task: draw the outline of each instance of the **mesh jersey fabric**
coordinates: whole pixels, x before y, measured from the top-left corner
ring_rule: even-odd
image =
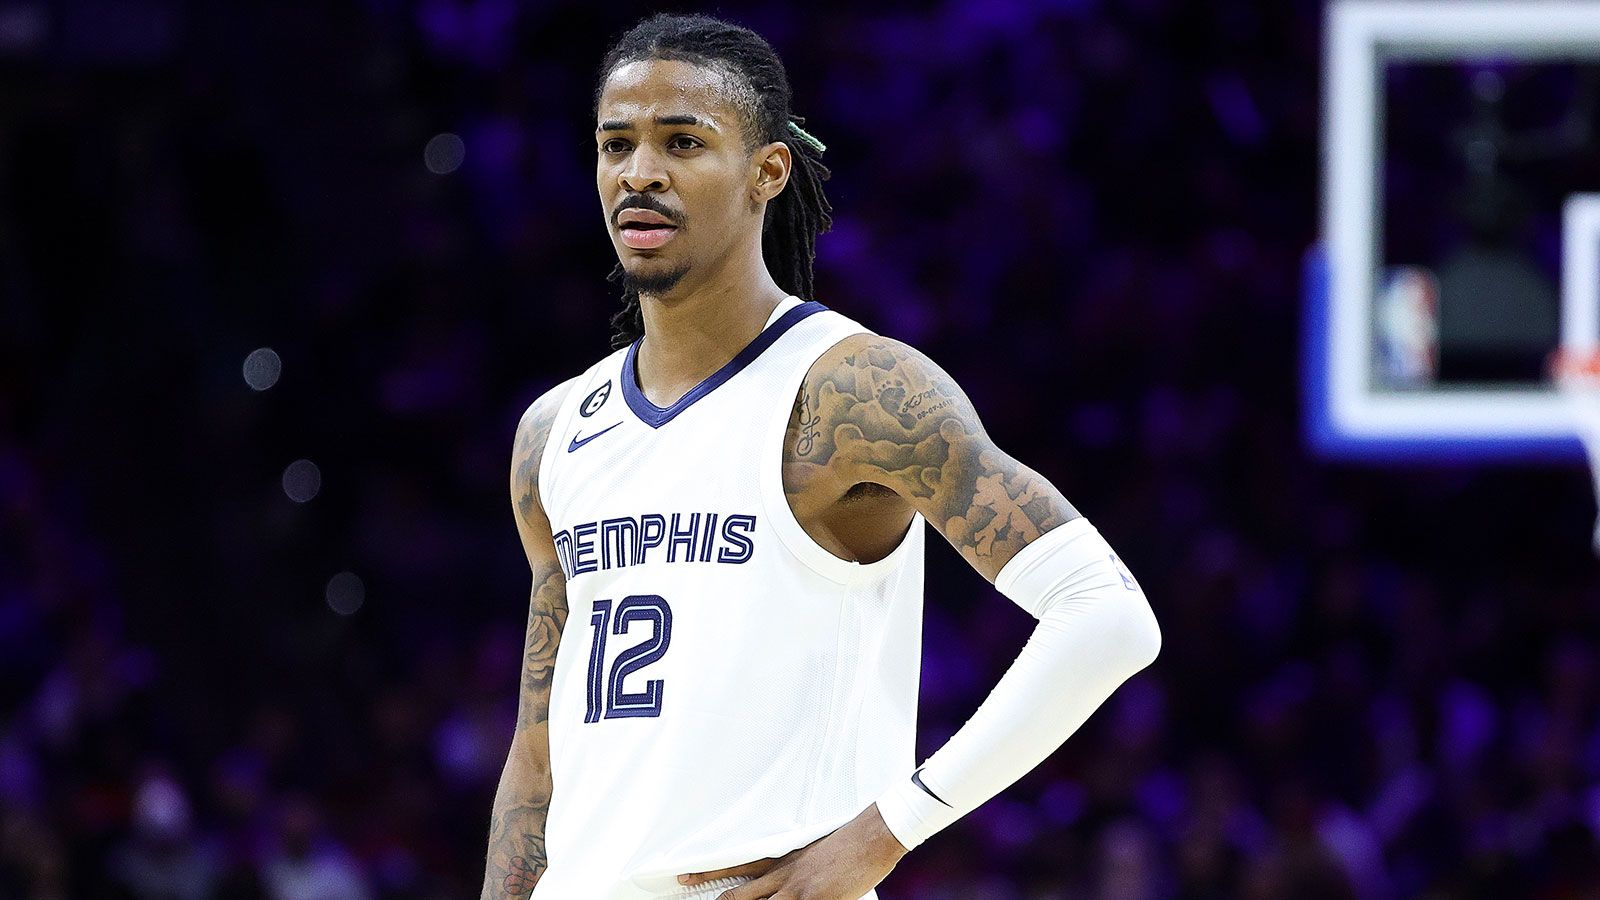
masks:
[[[801,381],[817,358],[841,339],[869,330],[821,304],[788,297],[749,347],[669,408],[655,407],[637,387],[633,365],[638,343],[609,355],[578,378],[559,409],[542,458],[538,485],[565,574],[569,615],[555,664],[549,722],[553,791],[546,832],[549,867],[532,894],[534,900],[635,900],[687,896],[675,877],[784,854],[845,824],[912,767],[920,656],[924,529],[920,513],[890,555],[867,565],[841,559],[816,543],[795,520],[782,487],[783,437]]]

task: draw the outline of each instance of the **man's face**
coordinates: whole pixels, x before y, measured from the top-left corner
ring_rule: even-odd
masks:
[[[598,191],[612,241],[624,270],[627,285],[645,294],[665,293],[691,272],[719,263],[753,229],[759,229],[765,200],[772,193],[758,160],[779,144],[751,153],[745,150],[742,118],[729,100],[731,87],[723,73],[679,60],[642,60],[618,66],[605,81],[600,98],[596,134]]]

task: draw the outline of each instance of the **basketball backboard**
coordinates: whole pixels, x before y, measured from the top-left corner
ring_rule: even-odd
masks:
[[[1306,257],[1304,378],[1307,435],[1319,452],[1342,459],[1583,459],[1569,400],[1544,376],[1542,359],[1559,347],[1593,350],[1600,342],[1600,3],[1551,0],[1396,2],[1345,0],[1329,5],[1325,52],[1323,126],[1323,242]]]

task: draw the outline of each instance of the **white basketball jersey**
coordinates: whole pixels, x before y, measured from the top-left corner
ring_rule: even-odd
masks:
[[[924,533],[920,514],[892,554],[869,565],[843,560],[816,544],[795,520],[782,486],[783,438],[803,378],[814,361],[840,339],[869,330],[820,304],[789,297],[779,305],[760,335],[731,361],[668,408],[655,407],[640,391],[634,371],[638,342],[603,359],[577,381],[558,412],[542,459],[538,489],[566,577],[568,617],[556,662],[549,720],[553,791],[546,831],[549,868],[532,894],[538,900],[628,900],[717,895],[681,887],[675,878],[787,853],[843,825],[911,769],[919,672]]]

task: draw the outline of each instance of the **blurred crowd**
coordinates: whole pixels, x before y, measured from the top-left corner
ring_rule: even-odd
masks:
[[[592,186],[591,86],[605,43],[652,8],[486,0],[364,0],[358,3],[204,4],[165,0],[0,3],[0,898],[427,900],[476,896],[493,791],[511,734],[529,577],[505,496],[513,427],[529,401],[607,352],[611,254]],[[1042,768],[905,859],[879,892],[887,900],[1600,897],[1600,582],[1587,547],[1592,509],[1585,470],[1570,467],[1352,467],[1317,461],[1301,441],[1299,399],[1300,261],[1316,236],[1319,4],[1244,0],[973,0],[878,6],[751,3],[733,17],[765,34],[785,57],[807,127],[827,143],[837,226],[819,241],[818,300],[926,351],[965,386],[1000,444],[1052,479],[1121,551],[1158,610],[1165,649]],[[931,752],[968,716],[1025,641],[1032,622],[935,540],[930,546],[920,754]],[[282,359],[281,378],[257,391],[240,374],[245,356],[267,345]],[[284,470],[303,458],[321,480],[286,493]],[[458,135],[463,155],[423,151],[439,134]]]

